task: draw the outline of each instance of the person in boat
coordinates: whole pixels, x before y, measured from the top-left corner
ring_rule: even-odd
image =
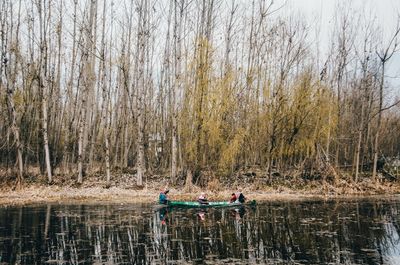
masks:
[[[203,191],[198,198],[198,202],[201,204],[209,204],[209,203],[206,195]]]
[[[234,193],[233,192],[230,199],[230,203],[232,203],[236,202],[237,198],[236,194]]]
[[[237,197],[237,201],[241,203],[245,203],[246,199],[246,198],[243,194],[243,193],[239,191]]]
[[[169,192],[170,191],[166,188],[160,192],[159,197],[159,203],[162,204],[168,204],[169,198],[168,200],[168,195],[167,195]]]

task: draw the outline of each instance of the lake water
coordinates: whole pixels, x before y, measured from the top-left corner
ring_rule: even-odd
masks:
[[[71,205],[54,204],[11,207],[0,206],[0,264],[400,264],[400,198],[373,199],[261,203],[254,207],[205,209],[158,209],[151,204]]]

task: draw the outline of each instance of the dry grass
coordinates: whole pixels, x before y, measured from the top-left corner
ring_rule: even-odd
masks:
[[[44,186],[30,186],[17,191],[16,190],[2,191],[0,197],[0,204],[7,205],[16,205],[34,203],[41,203],[54,202],[59,203],[88,202],[101,202],[124,203],[156,203],[158,198],[159,190],[153,189],[134,190],[115,187],[108,189],[100,187],[86,188],[61,187],[55,186],[48,187]],[[257,191],[248,191],[244,192],[248,198],[259,200],[289,200],[314,197],[305,194],[285,193],[280,193]],[[186,192],[182,190],[170,189],[170,199],[175,200],[184,200],[195,201],[198,195],[202,190],[198,187],[194,186],[192,192]],[[232,191],[215,191],[205,190],[210,200],[228,200]]]
[[[46,184],[46,178],[39,175],[25,178],[24,185],[19,191],[15,189],[15,181],[11,178],[1,177],[0,204],[6,205],[13,204],[44,203],[50,202],[61,203],[85,202],[132,203],[156,203],[160,189],[170,186],[168,176],[154,175],[146,177],[144,187],[135,186],[136,180],[133,172],[123,172],[115,175],[110,188],[106,188],[105,177],[100,173],[85,177],[85,182],[81,185],[77,186],[75,182],[75,176],[57,175],[52,185]],[[400,182],[372,182],[369,178],[365,178],[356,184],[349,180],[342,179],[334,186],[329,182],[323,183],[319,180],[290,179],[283,177],[278,178],[270,185],[263,183],[264,178],[258,172],[250,174],[234,175],[233,180],[225,181],[213,177],[206,186],[200,187],[195,185],[187,186],[181,185],[174,187],[170,187],[170,199],[177,200],[195,200],[202,191],[206,192],[210,200],[214,201],[221,200],[229,200],[231,193],[240,190],[250,199],[261,201],[282,200],[298,200],[314,198],[351,197],[385,194],[385,195],[396,194],[400,193]]]
[[[55,203],[94,202],[123,203],[156,203],[160,189],[157,187],[146,188],[140,189],[132,188],[112,187],[108,189],[101,186],[87,187],[71,187],[36,185],[24,186],[21,190],[2,189],[0,193],[0,204],[7,205],[55,202]],[[399,193],[400,185],[390,185],[378,183],[373,185],[370,183],[359,185],[356,187],[342,186],[334,187],[327,185],[325,187],[315,184],[302,190],[294,190],[287,187],[281,186],[277,188],[267,187],[263,189],[253,190],[251,186],[243,188],[242,191],[249,199],[261,201],[284,200],[299,200],[317,198],[323,199],[336,197],[347,197],[364,196],[378,194],[394,194]],[[200,192],[205,191],[210,199],[215,201],[222,200],[228,200],[233,190],[220,188],[204,189],[193,185],[191,191],[187,191],[183,188],[170,188],[170,199],[175,200],[185,200],[194,201]]]

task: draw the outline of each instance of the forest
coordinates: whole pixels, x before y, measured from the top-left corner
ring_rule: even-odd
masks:
[[[400,14],[397,14],[397,26],[384,31],[373,15],[353,8],[349,2],[337,7],[332,18],[332,32],[324,32],[323,28],[313,25],[299,13],[289,11],[284,4],[263,0],[242,1],[214,0],[46,0],[1,0],[0,5],[1,48],[0,113],[0,180],[19,185],[39,178],[50,184],[66,178],[79,185],[95,174],[109,186],[117,182],[132,181],[140,188],[154,175],[165,180],[171,185],[215,185],[235,182],[241,176],[255,177],[264,185],[287,179],[288,185],[300,179],[327,182],[334,186],[343,181],[354,183],[384,179],[395,181],[400,177],[400,100],[399,85],[393,85],[387,72],[399,49],[400,37]],[[121,172],[127,172],[134,177],[127,180],[121,177]]]

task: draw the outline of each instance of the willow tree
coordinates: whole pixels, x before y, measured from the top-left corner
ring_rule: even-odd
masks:
[[[296,164],[293,160],[302,158],[300,157],[312,157],[314,150],[314,138],[309,136],[314,134],[313,127],[319,127],[320,125],[318,121],[314,115],[316,106],[312,102],[316,100],[317,86],[314,77],[310,71],[305,70],[303,74],[300,75],[292,88],[292,93],[289,104],[287,122],[285,129],[285,136],[281,151],[281,155],[285,156],[290,159],[286,163],[290,165]]]
[[[270,97],[267,110],[268,116],[268,140],[267,144],[268,148],[268,158],[267,169],[269,182],[271,181],[272,173],[272,168],[276,160],[279,156],[279,150],[284,133],[287,120],[288,120],[288,112],[290,93],[290,78],[294,70],[299,67],[299,64],[306,54],[307,50],[304,44],[307,36],[307,30],[305,25],[300,21],[292,21],[289,23],[281,22],[277,28],[279,38],[275,44],[275,51],[278,55],[276,74],[277,74],[276,80],[272,86],[269,96]]]
[[[198,19],[199,23],[196,24],[195,38],[194,42],[195,48],[193,54],[189,76],[190,82],[186,86],[184,93],[181,121],[182,122],[181,129],[184,162],[187,169],[186,185],[192,185],[192,175],[199,173],[200,169],[206,164],[206,147],[207,133],[204,129],[205,120],[207,117],[209,90],[211,84],[212,64],[212,52],[211,45],[212,35],[214,28],[214,15],[216,2],[212,1],[202,1],[198,15]]]
[[[181,135],[182,139],[183,153],[184,161],[187,171],[186,185],[192,185],[192,175],[200,172],[198,172],[205,163],[205,149],[206,133],[204,126],[208,108],[208,96],[210,84],[210,62],[209,45],[207,39],[199,39],[198,42],[193,65],[193,73],[191,85],[187,86],[184,93],[183,103],[180,120]]]

